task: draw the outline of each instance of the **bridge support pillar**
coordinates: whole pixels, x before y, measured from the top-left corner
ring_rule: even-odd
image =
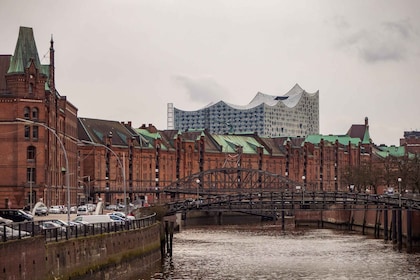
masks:
[[[380,236],[381,218],[381,213],[382,209],[378,207],[377,207],[375,215],[375,221],[374,232],[374,236],[375,238],[379,238]]]
[[[397,235],[396,216],[396,210],[394,209],[392,209],[392,216],[391,221],[392,219],[391,226],[391,235],[392,241],[395,245],[397,242]]]
[[[223,212],[218,212],[216,216],[216,219],[217,225],[222,225],[223,223]]]
[[[398,241],[398,249],[401,250],[402,248],[402,241],[403,237],[402,226],[402,210],[400,207],[398,210]]]
[[[284,208],[281,212],[281,216],[282,226],[282,230],[285,230],[285,211]]]
[[[174,227],[174,221],[165,221],[165,235],[166,247],[166,251],[169,256],[172,256],[173,241]]]
[[[389,238],[388,227],[388,209],[389,208],[385,207],[383,213],[383,237],[386,242]]]
[[[407,209],[406,212],[407,220],[406,218],[407,226],[407,237],[406,239],[407,251],[410,252],[412,251],[412,217],[412,213],[411,209]]]

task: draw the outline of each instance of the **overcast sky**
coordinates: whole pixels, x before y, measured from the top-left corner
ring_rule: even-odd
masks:
[[[0,54],[13,54],[20,26],[32,27],[42,63],[49,64],[49,43],[52,33],[55,42],[56,84],[58,91],[79,109],[79,116],[83,117],[132,122],[134,127],[151,123],[159,129],[167,129],[167,102],[182,110],[197,110],[211,102],[222,100],[238,105],[248,104],[258,91],[272,95],[283,95],[297,83],[309,93],[320,91],[320,134],[345,134],[352,124],[363,124],[365,116],[369,118],[371,136],[375,144],[398,145],[404,131],[420,129],[420,1],[316,0],[301,1],[261,0],[250,1],[244,0],[166,0],[98,0],[46,1],[0,0],[0,23],[1,29]]]

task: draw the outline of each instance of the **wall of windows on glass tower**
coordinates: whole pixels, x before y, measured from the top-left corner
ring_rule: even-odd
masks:
[[[222,101],[210,104],[203,108],[195,111],[185,111],[174,107],[172,103],[169,103],[167,109],[168,129],[174,129],[185,131],[192,129],[207,129],[212,133],[244,133],[255,132],[262,136],[279,137],[277,136],[304,137],[310,134],[319,134],[319,92],[312,93],[308,93],[296,84],[289,92],[282,96],[276,96],[264,94],[259,92],[249,104],[244,106],[233,105]]]

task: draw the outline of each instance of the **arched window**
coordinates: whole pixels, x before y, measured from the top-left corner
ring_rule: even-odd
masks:
[[[36,108],[32,108],[32,119],[34,120],[38,120],[39,115],[39,111],[38,108],[34,107]]]
[[[24,117],[25,119],[29,119],[30,117],[30,111],[29,107],[25,107],[24,110]]]
[[[30,161],[35,161],[36,151],[36,147],[32,146],[28,146],[27,151],[27,160]]]

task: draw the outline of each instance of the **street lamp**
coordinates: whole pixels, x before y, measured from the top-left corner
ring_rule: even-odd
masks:
[[[303,174],[302,179],[303,183],[302,194],[302,207],[304,203],[304,194],[306,185],[304,184],[306,183],[305,180],[306,178]]]
[[[401,209],[401,203],[402,205],[401,200],[401,186],[402,178],[399,177],[398,180],[399,194],[399,206]]]
[[[199,207],[199,193],[200,179],[197,178],[196,180],[197,186],[197,199],[196,203],[198,209]]]
[[[67,153],[65,148],[60,138],[54,130],[48,126],[42,123],[24,119],[18,118],[16,118],[16,120],[22,122],[33,125],[39,125],[47,129],[51,132],[53,133],[60,145],[64,155],[65,159],[65,182],[67,189],[67,209],[68,207],[67,216],[67,221],[69,225],[70,223],[70,187],[69,178],[70,172],[69,174],[68,160]]]
[[[81,140],[82,143],[89,144],[94,146],[98,146],[103,147],[112,153],[116,158],[121,170],[123,178],[123,182],[124,198],[124,203],[125,213],[127,216],[127,207],[126,188],[126,184],[125,169],[125,165],[122,164],[120,159],[118,155],[110,148],[105,145],[98,143],[93,142],[85,140]]]

